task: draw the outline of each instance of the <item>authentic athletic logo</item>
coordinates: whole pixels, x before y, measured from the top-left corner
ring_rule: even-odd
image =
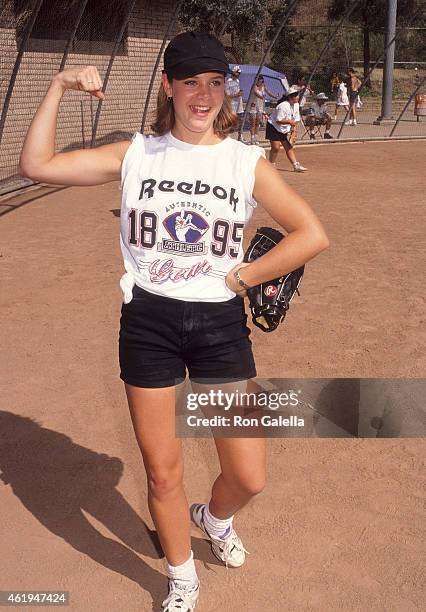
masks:
[[[165,228],[172,239],[163,239],[162,243],[158,243],[158,250],[163,252],[174,253],[182,255],[188,255],[203,254],[206,250],[204,242],[199,242],[201,237],[207,232],[209,226],[205,219],[197,213],[183,210],[168,216],[163,222]]]
[[[274,296],[277,292],[277,288],[273,285],[268,285],[264,290],[264,292],[265,296],[270,297]]]

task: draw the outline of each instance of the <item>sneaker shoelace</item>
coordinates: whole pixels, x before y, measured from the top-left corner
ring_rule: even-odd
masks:
[[[189,596],[199,588],[197,587],[181,588],[177,586],[175,582],[172,579],[169,586],[170,590],[168,597],[163,601],[163,609],[167,612],[185,612],[195,610]]]
[[[232,529],[230,536],[224,540],[215,539],[221,549],[223,556],[226,568],[228,568],[228,560],[231,555],[234,548],[236,548],[240,551],[242,551],[245,553],[250,554],[244,546],[234,530]]]

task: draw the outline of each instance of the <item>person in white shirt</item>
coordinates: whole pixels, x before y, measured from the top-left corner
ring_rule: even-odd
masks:
[[[243,91],[241,88],[239,78],[241,71],[240,66],[236,65],[231,70],[231,76],[226,79],[225,84],[225,93],[230,99],[232,110],[238,117],[238,130],[241,131],[243,126],[242,125],[244,114],[243,95]]]
[[[171,40],[164,54],[164,65],[152,137],[137,133],[132,140],[92,148],[55,153],[56,126],[61,99],[67,90],[85,91],[101,100],[105,97],[101,78],[95,66],[69,68],[54,76],[28,130],[20,157],[20,173],[37,181],[67,185],[97,185],[121,180],[122,190],[120,243],[126,272],[119,283],[123,291],[119,345],[120,366],[136,438],[140,448],[147,477],[148,506],[164,552],[169,588],[161,607],[163,612],[193,612],[199,596],[199,583],[191,547],[190,518],[210,541],[213,553],[225,566],[238,567],[244,563],[246,550],[233,527],[233,516],[265,487],[266,450],[264,438],[214,435],[220,471],[214,482],[209,502],[192,505],[190,511],[183,483],[183,442],[175,434],[176,404],[187,374],[197,389],[208,390],[219,381],[225,389],[246,392],[248,382],[256,373],[243,302],[249,288],[297,269],[328,246],[328,240],[319,220],[306,202],[289,187],[265,157],[263,148],[249,147],[227,136],[236,122],[223,89],[228,66],[222,43],[209,33],[183,32]],[[258,202],[288,236],[262,257],[250,263],[243,263],[243,231]],[[102,284],[104,269],[89,270],[89,279]],[[82,234],[82,245],[91,238]]]
[[[300,122],[300,116],[298,100],[299,88],[293,84],[271,114],[267,122],[265,136],[270,141],[271,147],[269,155],[270,162],[275,166],[277,157],[281,146],[283,146],[287,157],[292,164],[295,172],[304,172],[307,168],[297,161],[294,150],[294,143],[297,133],[297,123]]]
[[[315,92],[310,86],[306,84],[306,80],[303,76],[299,76],[296,84],[299,88],[300,93],[299,96],[299,102],[300,112],[303,116],[307,110],[305,107],[307,102],[309,98],[313,96]]]
[[[311,104],[310,110],[311,112],[305,116],[305,125],[310,128],[310,138],[315,139],[314,127],[320,125],[325,125],[324,139],[332,139],[330,132],[332,121],[331,115],[328,113],[327,104],[328,97],[322,92],[316,96],[316,101]]]

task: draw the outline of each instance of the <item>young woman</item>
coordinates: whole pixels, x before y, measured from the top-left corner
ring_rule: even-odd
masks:
[[[195,608],[199,594],[199,584],[190,543],[190,514],[183,486],[183,463],[181,441],[175,437],[175,400],[187,369],[192,380],[201,384],[211,380],[227,382],[245,381],[256,374],[242,298],[247,288],[297,268],[329,245],[319,220],[305,202],[285,184],[258,147],[249,147],[226,136],[235,121],[224,95],[224,81],[228,66],[221,43],[211,35],[186,32],[174,38],[166,49],[153,138],[136,134],[132,142],[120,142],[89,150],[55,153],[54,146],[58,107],[66,89],[78,89],[103,99],[101,79],[95,67],[69,69],[56,75],[29,128],[21,155],[21,173],[36,180],[69,185],[94,185],[117,180],[122,180],[121,244],[126,272],[121,281],[124,296],[120,334],[120,366],[136,436],[147,475],[149,509],[163,548],[170,590],[161,607],[166,612],[190,612]],[[221,471],[213,484],[210,502],[191,506],[191,518],[210,540],[213,553],[228,566],[238,567],[245,562],[245,549],[233,527],[233,515],[265,487],[265,444],[263,439],[215,438]],[[267,255],[248,265],[243,264],[242,240],[244,227],[258,201],[289,235]]]
[[[336,103],[335,108],[334,121],[336,121],[339,107],[343,107],[347,113],[349,110],[349,100],[346,83],[342,80],[339,84],[338,89]]]
[[[278,99],[278,96],[276,95],[267,88],[264,82],[264,78],[261,74],[256,81],[256,83],[253,89],[254,100],[251,102],[250,117],[251,145],[258,144],[257,138],[259,130],[265,111],[265,96],[267,95],[274,99]]]
[[[270,116],[267,122],[265,136],[270,142],[271,147],[269,155],[270,162],[275,166],[277,157],[281,146],[283,146],[288,160],[292,163],[294,171],[299,172],[303,172],[308,169],[298,162],[296,158],[292,141],[292,136],[296,136],[297,130],[297,123],[300,122],[299,99],[299,87],[293,85],[279,101],[276,107]]]

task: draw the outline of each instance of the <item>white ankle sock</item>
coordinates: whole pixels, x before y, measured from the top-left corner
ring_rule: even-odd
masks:
[[[179,586],[184,587],[196,587],[198,584],[198,578],[195,567],[193,556],[193,552],[191,549],[191,554],[188,560],[182,564],[177,566],[171,566],[165,559],[165,566],[168,577],[175,581]]]
[[[219,519],[211,514],[209,510],[208,504],[206,504],[203,517],[205,527],[210,535],[217,538],[224,539],[230,534],[232,527],[233,516],[227,519]]]

